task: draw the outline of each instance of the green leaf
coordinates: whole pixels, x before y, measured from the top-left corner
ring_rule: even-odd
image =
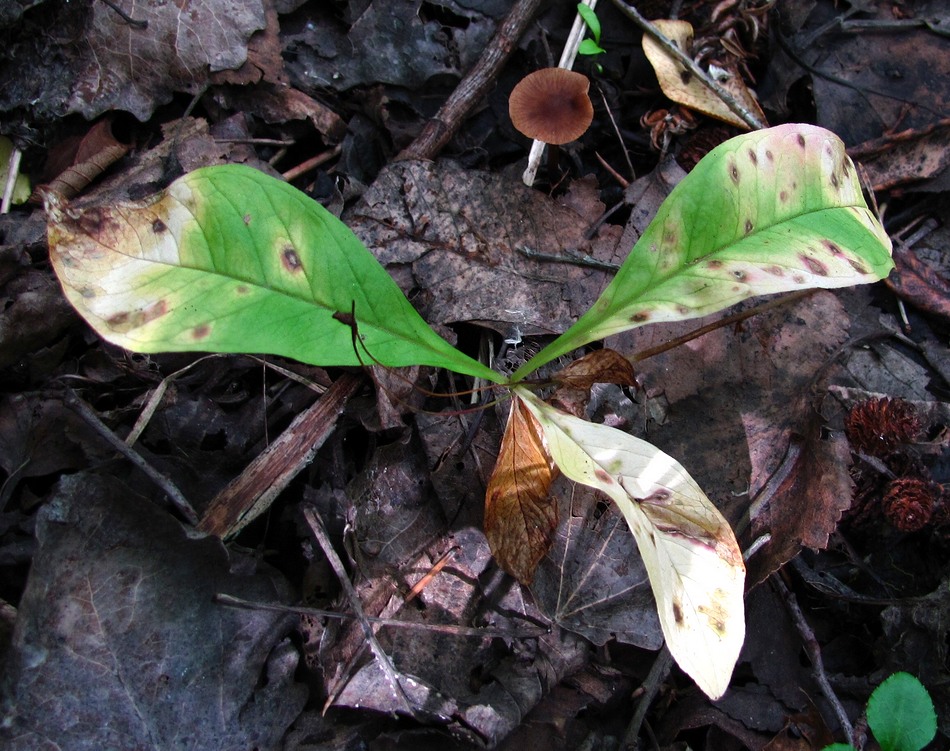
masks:
[[[790,124],[738,136],[713,149],[671,193],[614,278],[591,309],[572,326],[514,374],[516,381],[544,364],[583,345],[650,322],[680,320],[710,314],[752,296],[809,288],[832,288],[876,281],[886,276],[892,267],[890,238],[865,203],[856,171],[840,139],[828,131],[811,125]]]
[[[591,56],[604,53],[607,51],[602,48],[592,39],[584,39],[580,44],[578,48],[578,53],[587,56]]]
[[[601,34],[601,25],[599,19],[594,11],[587,5],[583,3],[578,3],[577,7],[577,11],[583,20],[591,34],[595,43],[599,45]],[[592,54],[586,53],[582,52],[582,54]]]
[[[856,751],[852,745],[844,743],[835,743],[824,746],[821,751]]]
[[[495,381],[501,376],[452,347],[426,324],[376,259],[347,227],[317,203],[288,184],[245,166],[230,165],[200,169],[173,182],[164,192],[143,202],[85,209],[72,208],[53,195],[48,201],[50,250],[53,266],[72,305],[103,338],[137,352],[186,351],[269,353],[325,366],[371,364],[371,357],[388,366],[431,365]],[[354,328],[347,323],[352,312],[362,344],[354,346]]]
[[[713,699],[720,698],[727,688],[744,639],[745,627],[743,595],[745,572],[742,556],[729,524],[679,463],[651,444],[608,426],[587,422],[552,407],[522,387],[514,387],[515,398],[521,398],[540,424],[552,459],[567,478],[600,490],[616,502],[635,538],[655,596],[660,623],[668,647],[677,664]]]
[[[868,702],[867,711],[868,724],[883,751],[919,751],[936,736],[937,721],[933,703],[928,691],[917,678],[907,672],[899,672],[890,676],[875,689]]]

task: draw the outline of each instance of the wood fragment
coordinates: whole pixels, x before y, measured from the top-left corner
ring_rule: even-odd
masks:
[[[283,433],[272,443],[233,481],[214,498],[198,524],[198,530],[224,538],[232,537],[251,521],[269,508],[275,498],[312,459],[317,450],[334,430],[336,421],[344,406],[362,382],[361,375],[347,372],[339,378],[315,404],[299,415]]]
[[[433,160],[457,132],[465,118],[478,102],[487,94],[518,41],[542,4],[541,0],[517,0],[476,64],[461,81],[433,118],[426,124],[418,137],[396,157],[397,160],[420,159]]]

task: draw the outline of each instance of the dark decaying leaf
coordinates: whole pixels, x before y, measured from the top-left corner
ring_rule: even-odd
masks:
[[[513,395],[508,423],[502,441],[495,467],[486,490],[484,527],[493,555],[501,567],[524,584],[530,584],[533,579],[535,567],[551,546],[552,537],[558,521],[557,507],[548,493],[555,471],[537,422],[518,397]]]
[[[573,361],[551,377],[559,385],[581,389],[589,389],[596,383],[606,383],[630,386],[635,385],[635,374],[631,363],[618,352],[608,349],[599,349]]]
[[[607,271],[566,263],[541,262],[523,255],[526,249],[560,257],[581,250],[602,262],[620,262],[630,247],[617,248],[619,228],[606,223],[592,240],[585,239],[585,227],[602,213],[595,186],[587,184],[577,190],[569,205],[562,205],[513,177],[462,168],[448,162],[399,161],[385,168],[345,221],[405,289],[416,289],[413,302],[428,321],[439,324],[467,321],[482,322],[507,337],[557,333],[567,328],[591,305],[611,277]]]
[[[266,27],[263,2],[211,2],[207,0],[189,0],[182,5],[148,0],[133,7],[135,20],[147,22],[147,27],[126,23],[107,3],[91,3],[84,37],[75,59],[75,75],[69,109],[91,119],[110,109],[129,111],[143,121],[148,119],[156,105],[169,101],[176,90],[197,93],[208,80],[209,73],[241,67],[247,58],[247,45],[252,34]]]
[[[238,749],[273,748],[302,708],[307,690],[293,682],[298,654],[289,641],[281,641],[293,619],[267,612],[228,609],[212,601],[217,591],[262,602],[286,600],[290,592],[279,575],[273,572],[246,573],[249,563],[230,558],[218,539],[191,539],[177,522],[118,481],[79,473],[63,479],[55,496],[39,511],[36,532],[38,547],[20,606],[2,688],[7,749],[68,748],[75,751],[121,748]]]
[[[647,574],[628,527],[616,506],[592,489],[560,478],[553,483],[552,490],[558,502],[562,519],[551,549],[538,565],[531,590],[540,609],[555,623],[565,629],[581,635],[596,645],[602,645],[612,638],[647,649],[660,649],[663,639]]]
[[[485,3],[474,4],[479,10],[468,10],[460,2],[441,7],[460,22],[441,23],[441,11],[431,15],[412,2],[387,2],[375,1],[331,8],[322,3],[309,3],[281,30],[285,45],[295,52],[287,59],[287,68],[294,85],[309,93],[324,95],[327,89],[343,89],[389,83],[415,92],[432,77],[459,77],[469,70],[488,41],[495,27],[495,20],[484,15]],[[345,27],[339,23],[340,15],[347,19]]]

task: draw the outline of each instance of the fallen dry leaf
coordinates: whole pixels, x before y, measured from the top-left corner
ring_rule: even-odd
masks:
[[[594,490],[560,477],[551,487],[558,500],[561,522],[558,527],[551,550],[539,563],[530,589],[539,607],[554,623],[601,646],[612,640],[656,651],[663,643],[656,606],[646,571],[628,527],[618,508]]]
[[[600,349],[592,352],[574,361],[554,374],[551,379],[560,386],[588,390],[596,383],[606,383],[630,386],[635,385],[635,374],[632,364],[618,352],[608,349]]]
[[[192,539],[173,518],[117,480],[84,473],[63,477],[56,492],[39,511],[36,525],[37,549],[20,605],[3,685],[3,726],[16,734],[4,748],[27,751],[50,747],[95,751],[106,748],[207,748],[222,749],[275,748],[306,700],[307,690],[293,680],[298,657],[294,646],[281,638],[293,624],[294,617],[270,612],[229,609],[213,602],[217,592],[263,601],[288,601],[291,590],[279,574],[233,558],[216,538]]]
[[[210,73],[240,68],[247,58],[248,41],[254,33],[267,27],[262,0],[248,2],[193,0],[175,3],[147,0],[135,4],[133,12],[136,21],[147,22],[147,27],[128,23],[106,3],[91,3],[82,45],[74,52],[75,76],[68,109],[91,119],[110,109],[129,111],[143,122],[148,119],[157,105],[169,101],[177,90],[195,94],[206,84]]]
[[[495,466],[486,490],[484,527],[493,555],[501,567],[523,584],[530,584],[539,561],[551,547],[553,534],[558,522],[557,506],[549,496],[549,488],[556,473],[536,419],[517,396],[512,396],[510,414]]]
[[[748,131],[749,125],[729,108],[717,94],[670,55],[651,36],[644,34],[643,39],[643,50],[654,69],[664,94],[673,101]],[[766,119],[755,98],[736,71],[721,69],[717,72],[709,71],[710,75],[739,102],[762,122]],[[685,53],[690,55],[693,33],[692,25],[688,21],[659,19],[652,23]]]
[[[631,247],[618,247],[619,227],[605,225],[591,242],[584,237],[585,226],[597,220],[597,215],[581,215],[522,183],[519,179],[459,167],[448,162],[399,161],[385,168],[354,209],[344,216],[348,225],[373,252],[404,289],[414,290],[413,302],[429,323],[479,322],[510,338],[559,333],[567,329],[589,308],[611,278],[609,272],[568,263],[543,262],[524,256],[524,249],[559,256],[580,250],[605,263],[621,261]],[[592,207],[592,201],[574,203]]]

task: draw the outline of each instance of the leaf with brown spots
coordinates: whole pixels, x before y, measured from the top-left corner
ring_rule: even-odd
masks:
[[[557,505],[549,496],[548,492],[556,471],[546,447],[537,421],[518,396],[513,396],[509,417],[495,466],[486,491],[484,527],[492,553],[499,565],[523,584],[531,584],[538,563],[550,548],[558,520]]]
[[[890,239],[864,201],[855,169],[838,137],[828,131],[811,125],[790,124],[738,136],[713,149],[671,193],[610,284],[587,314],[513,375],[517,381],[540,366],[583,345],[647,323],[705,316],[753,296],[810,288],[832,288],[872,282],[885,277],[893,267]]]
[[[141,202],[77,210],[55,194],[48,194],[50,258],[69,301],[101,337],[135,352],[199,351],[277,354],[318,365],[361,365],[376,362],[390,367],[430,365],[496,381],[501,376],[455,349],[431,329],[410,304],[394,281],[354,234],[323,207],[288,184],[245,166],[231,165],[200,169],[173,182],[163,193]]]
[[[743,599],[745,570],[741,553],[728,522],[680,464],[654,446],[614,428],[581,420],[551,407],[521,387],[514,388],[539,423],[554,463],[567,478],[603,492],[617,504],[634,536],[650,580],[664,637],[675,661],[714,700],[726,691],[744,639],[745,623]]]

